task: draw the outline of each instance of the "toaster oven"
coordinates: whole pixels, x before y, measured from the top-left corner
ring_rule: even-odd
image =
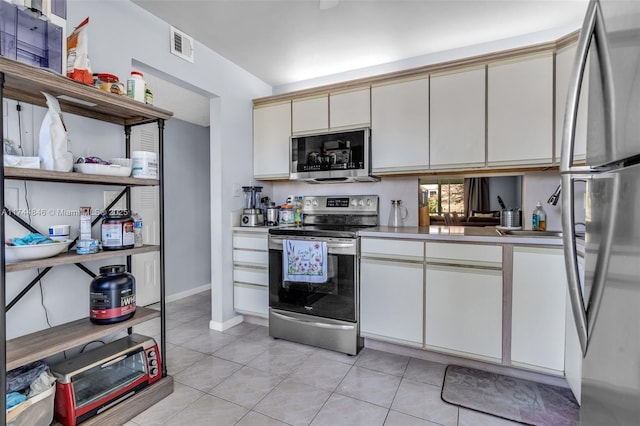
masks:
[[[136,334],[133,334],[54,365],[50,368],[57,379],[55,401],[55,419],[65,426],[73,426],[94,416],[125,400],[161,378],[162,372],[159,348],[153,338]]]

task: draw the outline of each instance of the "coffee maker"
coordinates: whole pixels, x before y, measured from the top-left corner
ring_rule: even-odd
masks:
[[[241,218],[241,226],[251,227],[262,226],[264,225],[264,215],[261,203],[261,194],[263,186],[243,186],[244,198],[244,206]]]

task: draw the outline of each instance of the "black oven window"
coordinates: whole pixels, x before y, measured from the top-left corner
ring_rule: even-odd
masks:
[[[76,403],[76,408],[82,407],[102,399],[114,391],[130,384],[144,376],[146,373],[146,365],[143,351],[129,355],[124,359],[105,367],[98,366],[77,375],[73,379],[73,387]]]
[[[354,255],[344,255],[328,254],[327,265],[327,283],[312,283],[283,280],[283,263],[281,250],[269,250],[269,260],[270,288],[269,293],[270,307],[329,318],[356,322],[356,308],[355,275],[356,261]]]

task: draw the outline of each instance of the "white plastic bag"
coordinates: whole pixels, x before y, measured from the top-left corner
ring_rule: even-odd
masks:
[[[73,166],[73,156],[68,147],[68,142],[66,128],[63,121],[60,107],[57,99],[48,93],[42,92],[47,101],[48,111],[44,118],[40,129],[38,154],[42,164],[42,168],[47,170],[64,171],[71,171]]]

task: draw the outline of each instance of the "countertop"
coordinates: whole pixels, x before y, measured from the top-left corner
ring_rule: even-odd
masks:
[[[501,235],[495,227],[475,227],[453,226],[438,226],[420,227],[410,226],[394,228],[395,227],[379,226],[381,227],[367,228],[358,232],[361,237],[394,238],[425,240],[481,242],[482,243],[514,244],[533,245],[557,246],[561,247],[563,242],[561,237],[540,236],[540,237],[507,236]]]

